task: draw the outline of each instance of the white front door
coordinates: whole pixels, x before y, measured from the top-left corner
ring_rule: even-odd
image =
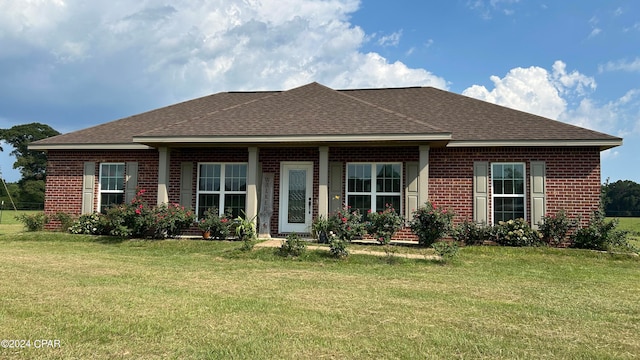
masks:
[[[281,166],[280,187],[279,232],[284,233],[292,232],[303,233],[309,233],[312,221],[313,167],[313,162],[282,162]]]

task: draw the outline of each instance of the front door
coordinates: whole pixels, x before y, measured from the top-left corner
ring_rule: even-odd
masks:
[[[281,233],[297,232],[298,233],[309,233],[312,220],[312,206],[313,162],[281,162],[279,225]]]

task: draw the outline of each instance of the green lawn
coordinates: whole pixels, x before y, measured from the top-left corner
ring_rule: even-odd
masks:
[[[629,239],[630,243],[639,248],[640,248],[640,218],[636,217],[634,218],[625,218],[618,218],[619,222],[618,229],[629,231],[630,235],[629,234]]]
[[[463,248],[455,262],[446,266],[433,261],[399,259],[391,263],[385,258],[353,255],[345,261],[332,260],[325,252],[310,252],[301,259],[282,259],[269,248],[240,253],[238,243],[194,240],[128,241],[53,233],[0,234],[0,339],[49,339],[62,341],[59,349],[1,349],[0,358],[92,358],[96,359],[143,358],[337,358],[369,359],[374,358],[564,358],[577,359],[608,358],[633,359],[640,353],[640,258],[571,249],[480,247]]]

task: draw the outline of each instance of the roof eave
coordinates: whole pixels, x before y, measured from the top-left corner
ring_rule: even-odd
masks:
[[[603,151],[614,147],[621,146],[624,141],[620,138],[616,138],[612,139],[598,139],[576,140],[477,140],[463,141],[457,140],[450,141],[447,145],[447,147],[599,147],[600,151]]]
[[[303,143],[332,142],[372,142],[395,141],[448,141],[452,138],[450,133],[430,133],[428,134],[377,134],[355,135],[348,134],[340,135],[317,135],[307,136],[291,135],[269,136],[174,136],[169,137],[165,136],[134,136],[133,141],[141,144],[184,143],[202,144],[205,143],[211,144],[248,143]]]
[[[102,143],[86,144],[71,143],[45,144],[32,144],[28,145],[28,150],[37,150],[41,151],[54,150],[147,150],[153,148],[145,144],[133,143],[122,143],[106,144]]]

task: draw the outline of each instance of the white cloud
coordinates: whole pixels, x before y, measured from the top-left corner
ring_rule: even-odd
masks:
[[[596,36],[602,32],[602,29],[596,27],[595,29],[594,27],[588,37],[591,38],[595,37]]]
[[[396,46],[399,44],[401,36],[402,36],[402,30],[399,31],[382,37],[378,40],[378,44],[382,46]]]
[[[343,87],[425,85],[446,88],[448,84],[443,79],[423,69],[413,69],[400,62],[391,62],[376,53],[365,54],[358,50],[369,39],[362,29],[349,23],[349,15],[358,9],[360,2],[356,0],[216,0],[201,2],[174,0],[158,5],[152,0],[116,0],[108,2],[87,2],[80,0],[0,0],[0,34],[0,49],[12,48],[0,57],[10,57],[11,63],[22,63],[23,69],[19,72],[9,68],[0,70],[0,76],[19,85],[10,96],[36,96],[47,101],[74,102],[81,94],[84,102],[105,103],[140,102],[141,95],[154,100],[146,106],[155,106],[223,90],[286,89],[312,81]],[[400,40],[401,31],[381,38],[383,45],[394,45]]]
[[[515,68],[509,71],[505,77],[492,76],[491,80],[494,84],[494,88],[490,90],[483,86],[474,85],[464,90],[463,94],[486,101],[547,117],[580,126],[620,136],[640,136],[640,89],[631,89],[618,99],[602,104],[592,100],[589,96],[596,88],[596,83],[594,79],[577,71],[567,72],[565,63],[557,60],[553,65],[551,71],[539,67],[521,68]]]
[[[603,65],[599,65],[599,72],[612,71],[640,72],[640,57],[638,57],[633,60],[626,60],[610,61]]]

